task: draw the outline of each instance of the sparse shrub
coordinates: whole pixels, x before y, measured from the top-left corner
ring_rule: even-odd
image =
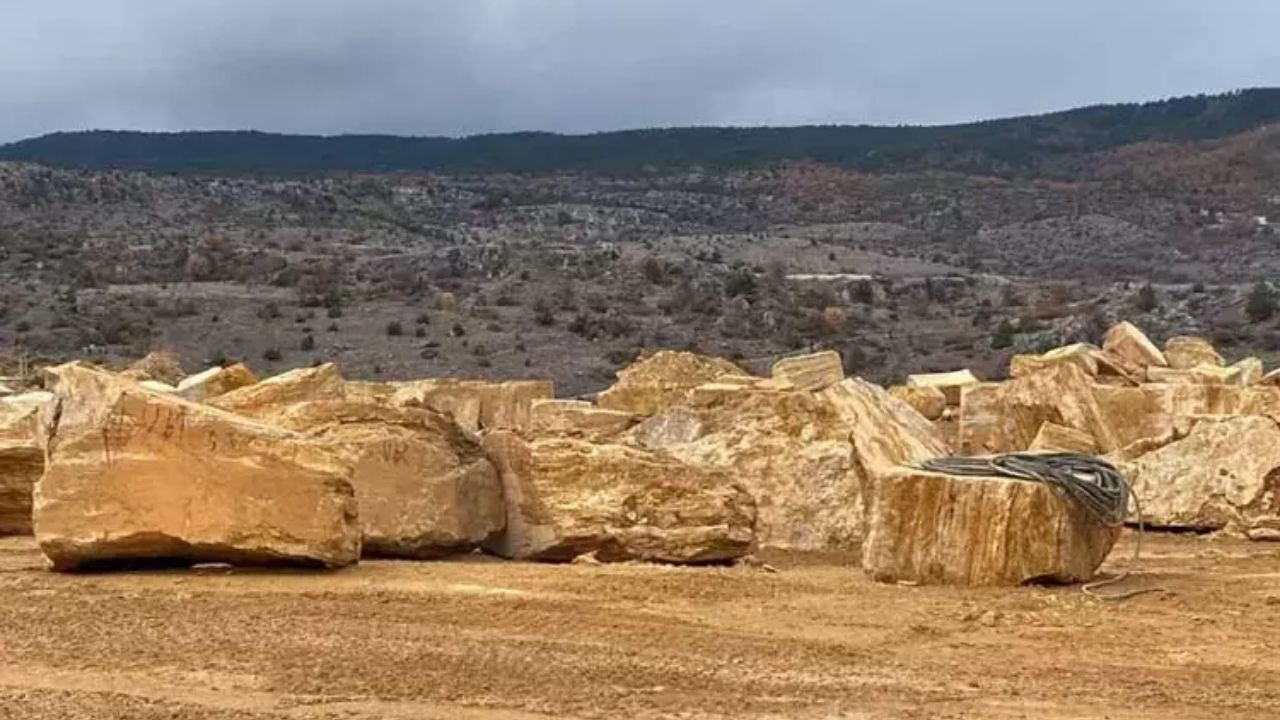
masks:
[[[267,320],[273,320],[279,318],[282,314],[278,306],[275,302],[267,302],[264,306],[257,311],[257,315],[260,319]]]
[[[307,334],[302,339],[299,346],[299,349],[304,352],[313,350],[316,346],[316,342],[313,335]]]
[[[426,328],[422,326],[418,326],[415,330],[415,337],[422,338],[426,336]]]
[[[327,332],[335,333],[339,331],[339,325],[335,322],[331,322],[327,327]]]
[[[1262,322],[1269,319],[1276,314],[1277,302],[1276,292],[1269,282],[1259,281],[1253,287],[1247,299],[1245,310],[1250,322]]]
[[[386,327],[386,335],[393,337],[403,336],[403,327],[399,321],[390,321]]]
[[[654,285],[666,285],[669,280],[669,272],[666,263],[657,257],[651,256],[647,256],[640,262],[640,271],[643,278],[650,283]]]
[[[458,304],[457,298],[455,294],[451,292],[441,292],[436,294],[435,299],[435,305],[436,309],[445,312],[453,312],[457,310]]]
[[[462,337],[466,335],[466,330],[464,326],[459,322],[455,322],[451,329],[451,335],[455,337]]]
[[[842,354],[845,373],[849,375],[857,375],[863,372],[869,365],[870,359],[867,353],[861,345],[852,345],[845,348]]]
[[[730,297],[735,297],[754,294],[757,287],[756,275],[746,268],[739,268],[730,274],[725,281],[725,294]]]
[[[820,318],[821,328],[824,334],[829,335],[833,334],[842,328],[846,320],[846,314],[844,310],[835,306],[827,306],[822,310]]]
[[[270,348],[263,352],[263,359],[269,362],[277,362],[281,360],[283,356],[282,352],[277,348]]]
[[[513,307],[519,304],[515,293],[511,287],[503,287],[499,292],[495,300],[495,304],[501,307]]]
[[[419,314],[415,321],[417,325],[430,325],[430,317],[426,312]]]
[[[617,366],[623,366],[631,364],[639,355],[639,350],[632,348],[616,348],[607,352],[605,358],[611,364]]]
[[[873,305],[875,297],[874,287],[871,281],[860,281],[853,284],[850,290],[850,297],[853,302],[868,305]]]
[[[22,320],[15,324],[15,330],[20,333],[24,333],[30,331],[31,327],[29,322],[25,320]]]
[[[1015,329],[1012,323],[1007,319],[1003,319],[997,327],[991,339],[991,347],[994,349],[1004,349],[1012,346],[1015,334]]]
[[[1135,298],[1134,304],[1136,309],[1140,312],[1147,313],[1154,311],[1159,307],[1159,300],[1155,288],[1149,283],[1145,283],[1139,290]]]
[[[607,301],[603,295],[599,293],[589,293],[586,299],[586,304],[587,308],[596,313],[601,314],[605,313],[608,308]]]
[[[550,303],[544,298],[540,298],[533,304],[534,321],[543,326],[550,326],[554,324],[555,320],[555,313]]]

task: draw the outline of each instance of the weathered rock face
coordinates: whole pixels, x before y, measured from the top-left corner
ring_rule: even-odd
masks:
[[[106,566],[123,562],[227,562],[245,564],[288,563],[335,567],[356,561],[360,551],[360,538],[349,466],[318,443],[292,432],[168,395],[149,392],[127,379],[83,367],[65,366],[50,371],[58,399],[47,420],[46,466],[35,492],[34,517],[36,540],[56,570],[70,570]]]
[[[783,382],[797,390],[810,391],[821,390],[844,380],[843,362],[841,356],[832,350],[823,352],[786,358],[774,363],[771,369],[771,377]]]
[[[0,535],[28,534],[32,533],[32,495],[34,486],[43,471],[44,457],[40,439],[40,412],[43,405],[52,400],[52,395],[45,393],[32,393],[24,395],[15,395],[0,399]]]
[[[950,372],[908,375],[907,382],[907,387],[931,387],[942,390],[949,406],[959,406],[962,389],[981,382],[967,369]]]
[[[260,418],[269,416],[290,405],[306,401],[339,400],[345,397],[345,381],[334,364],[328,363],[316,367],[295,369],[208,399],[210,405],[250,417]]]
[[[272,422],[315,438],[343,456],[353,467],[351,482],[357,494],[364,555],[426,559],[471,550],[503,530],[506,519],[500,482],[496,471],[475,441],[463,433],[450,418],[429,410],[390,407],[384,403],[359,399],[298,403],[273,416]]]
[[[1188,370],[1199,365],[1222,366],[1224,361],[1212,344],[1203,338],[1188,336],[1177,336],[1169,339],[1166,343],[1164,349],[1164,355],[1170,368],[1177,370]]]
[[[723,562],[744,555],[752,547],[756,507],[749,494],[735,483],[726,471],[683,463],[668,456],[618,444],[596,443],[574,438],[551,438],[528,441],[509,431],[496,431],[486,436],[484,446],[500,468],[507,506],[507,531],[489,547],[503,557],[564,562],[591,551],[603,562],[632,559],[679,563]]]
[[[1152,366],[1167,367],[1168,362],[1163,353],[1144,333],[1131,323],[1121,322],[1109,329],[1104,338],[1103,349],[1115,355],[1128,365],[1138,368],[1144,368]]]
[[[726,360],[686,352],[660,351],[618,372],[619,381],[599,395],[597,402],[601,408],[623,411],[641,415],[651,415],[685,400],[694,387],[720,379],[725,376],[747,376],[746,372]]]
[[[1240,385],[1240,373],[1238,369],[1204,364],[1185,369],[1176,369],[1160,367],[1147,367],[1146,378],[1149,383],[1162,384],[1211,384],[1222,385],[1227,384]]]
[[[198,402],[202,402],[238,389],[258,383],[258,377],[242,362],[225,367],[214,367],[180,380],[175,391],[183,398]]]
[[[940,432],[922,416],[878,386],[858,378],[852,378],[819,394],[831,404],[853,443],[857,464],[873,478],[876,474],[896,467],[950,454],[950,448],[942,439]]]
[[[153,351],[127,368],[122,374],[127,378],[139,381],[156,381],[171,386],[176,386],[185,375],[178,354],[168,351]]]
[[[1099,374],[1098,356],[1100,352],[1095,348],[1082,342],[1054,349],[1039,355],[1015,355],[1010,362],[1010,376],[1014,378],[1024,377],[1048,368],[1053,365],[1062,363],[1075,365],[1088,376],[1095,376]]]
[[[1092,391],[1107,424],[1113,431],[1121,448],[1143,439],[1160,437],[1168,433],[1180,417],[1208,415],[1256,415],[1280,418],[1280,388],[1268,386],[1241,387],[1216,384],[1149,384],[1131,388],[1121,387],[1095,386]]]
[[[571,400],[535,400],[532,405],[529,434],[535,437],[558,435],[580,437],[597,441],[602,441],[620,434],[636,423],[638,418],[630,413],[601,409],[588,402]]]
[[[1140,499],[1145,523],[1159,527],[1208,530],[1225,529],[1242,533],[1255,538],[1280,539],[1280,426],[1272,419],[1256,416],[1200,418],[1183,438],[1172,435],[1172,441],[1120,466]]]
[[[946,397],[940,389],[933,387],[919,387],[895,386],[888,389],[890,394],[910,406],[928,420],[939,420],[948,407]]]
[[[880,470],[906,462],[914,462],[949,453],[934,427],[923,417],[882,389],[857,379],[850,379],[817,393],[780,391],[742,385],[713,394],[694,393],[702,400],[655,415],[628,432],[622,441],[633,445],[660,450],[689,464],[726,470],[754,496],[759,510],[757,533],[761,545],[799,549],[857,549],[864,534],[863,513],[864,486]]]
[[[496,383],[487,383],[481,392],[480,427],[486,430],[521,429],[529,426],[533,402],[554,398],[554,386],[551,380],[521,380]]]
[[[396,406],[427,408],[451,416],[459,426],[469,431],[510,429],[520,430],[529,427],[533,403],[554,398],[554,387],[551,381],[527,380],[493,383],[481,381],[434,378],[397,384],[388,402]]]
[[[1107,556],[1119,532],[1098,523],[1087,512],[1065,500],[1044,484],[997,478],[956,477],[906,468],[878,479],[868,510],[868,533],[862,560],[864,569],[875,580],[887,582],[906,581],[930,584],[986,585],[1015,585],[1034,581],[1069,583],[1088,581]]]
[[[961,455],[976,455],[1015,452],[1029,448],[1045,422],[1085,432],[1092,438],[1099,449],[1105,452],[1123,445],[1095,397],[1095,387],[1077,366],[1069,364],[1057,364],[1037,373],[1003,383],[989,383],[967,388],[963,396],[959,431]]]
[[[1243,386],[1247,386],[1256,384],[1260,382],[1264,376],[1264,368],[1261,359],[1254,357],[1249,357],[1241,360],[1228,367],[1236,372],[1235,377],[1236,384]]]
[[[1075,429],[1061,426],[1047,421],[1042,426],[1028,449],[1034,452],[1068,452],[1092,455],[1097,454],[1099,450],[1093,437],[1088,433]]]

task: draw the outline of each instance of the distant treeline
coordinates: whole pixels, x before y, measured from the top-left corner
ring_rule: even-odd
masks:
[[[451,138],[376,135],[306,136],[245,131],[158,133],[103,131],[57,133],[0,146],[0,160],[27,161],[59,167],[212,174],[306,174],[334,172],[432,171],[445,173],[572,171],[626,173],[699,167],[714,169],[757,167],[785,161],[814,161],[870,171],[950,170],[978,174],[1071,174],[1075,162],[1087,154],[1141,141],[1180,141],[1224,137],[1280,120],[1280,88],[1264,88],[1135,104],[1100,105],[1055,113],[947,126],[827,126],[732,128],[701,127],[635,130],[576,135],[531,132]]]

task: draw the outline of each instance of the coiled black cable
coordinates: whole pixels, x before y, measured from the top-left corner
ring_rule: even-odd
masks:
[[[1094,456],[1076,453],[1015,453],[984,457],[946,457],[924,461],[920,466],[923,470],[957,476],[1000,476],[1047,484],[1066,500],[1076,504],[1106,527],[1121,527],[1127,520],[1130,502],[1134,504],[1138,522],[1138,532],[1133,558],[1134,565],[1139,559],[1144,528],[1140,505],[1127,480],[1109,462]],[[1090,596],[1110,600],[1117,600],[1160,589],[1146,588],[1113,595],[1102,595],[1095,592],[1098,588],[1119,582],[1129,575],[1127,571],[1114,577],[1082,585],[1083,591]]]

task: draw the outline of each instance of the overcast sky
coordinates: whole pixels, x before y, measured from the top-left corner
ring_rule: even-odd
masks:
[[[62,129],[253,129],[309,133],[374,132],[451,135],[530,129],[576,132],[661,125],[852,123],[940,123],[1045,111],[1083,105],[1280,84],[1280,0],[146,0],[0,0],[0,142]]]

